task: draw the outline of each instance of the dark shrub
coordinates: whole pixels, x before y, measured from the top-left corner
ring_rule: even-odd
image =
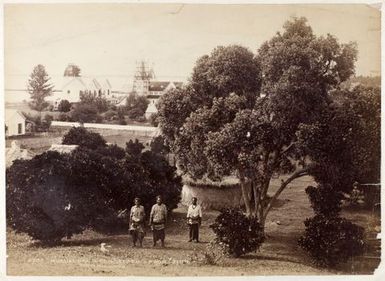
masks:
[[[84,123],[94,123],[100,120],[100,116],[98,115],[98,111],[97,107],[93,104],[83,104],[81,103],[77,105],[72,113],[72,119],[77,122]]]
[[[158,118],[158,113],[154,113],[150,115],[149,120],[152,126],[157,127],[158,127],[159,121],[158,123],[157,116]]]
[[[118,120],[119,119],[117,111],[112,110],[108,110],[108,111],[104,113],[104,116],[105,120],[110,121]]]
[[[102,155],[118,159],[123,159],[125,156],[125,150],[115,144],[114,145],[102,146],[98,147],[96,151]]]
[[[309,198],[312,207],[316,215],[334,216],[338,215],[341,210],[341,201],[343,197],[342,193],[335,190],[331,185],[327,184],[322,184],[317,187],[309,186],[306,188],[306,192]]]
[[[47,152],[36,156],[30,160],[17,160],[7,171],[7,185],[6,189],[7,201],[7,223],[17,231],[27,233],[32,237],[45,243],[57,242],[64,237],[70,238],[73,234],[80,233],[86,228],[90,227],[97,231],[108,232],[121,231],[124,222],[117,217],[120,210],[129,209],[132,205],[135,197],[140,196],[148,214],[157,194],[162,195],[169,210],[176,208],[179,201],[182,184],[181,179],[176,173],[175,168],[168,165],[167,161],[161,156],[148,151],[142,153],[143,146],[138,142],[132,142],[130,153],[115,145],[106,146],[105,141],[99,134],[89,132],[81,127],[71,129],[64,138],[63,143],[81,145],[70,154],[60,154],[56,152]]]
[[[169,146],[166,145],[166,141],[164,137],[165,136],[160,135],[152,139],[152,140],[150,144],[151,151],[157,154],[165,155],[170,152]]]
[[[106,146],[106,142],[105,140],[100,134],[88,131],[83,127],[72,127],[63,137],[63,139],[62,144],[71,145],[77,145],[91,149],[96,149],[99,147],[104,147]]]
[[[129,110],[128,111],[128,117],[131,119],[140,121],[139,120],[142,116],[143,118],[143,111],[139,108],[133,108]]]
[[[181,177],[177,175],[175,167],[169,165],[169,164],[165,158],[150,151],[146,151],[141,154],[140,161],[141,165],[144,169],[144,173],[146,178],[146,182],[150,187],[146,189],[140,188],[136,194],[141,197],[145,207],[148,206],[148,210],[155,202],[155,198],[157,195],[161,195],[165,204],[169,210],[176,209],[180,199],[182,184]]]
[[[73,121],[72,120],[72,119],[68,114],[64,113],[60,113],[57,118],[58,121],[69,122]]]
[[[298,242],[301,247],[310,254],[316,264],[323,266],[332,267],[342,262],[347,261],[350,257],[362,254],[364,249],[364,229],[341,217],[328,217],[321,215],[316,215],[315,217],[308,219],[304,222],[306,228],[305,233],[299,240]]]
[[[32,121],[34,125],[33,127],[36,132],[44,132],[48,131],[51,125],[53,118],[51,115],[47,114],[42,119],[40,114],[36,115],[29,114],[25,114],[27,120]]]
[[[105,98],[95,95],[91,93],[82,93],[80,96],[80,104],[78,105],[91,105],[96,108],[97,112],[100,113],[106,112],[109,108],[110,104]]]
[[[143,149],[144,149],[144,145],[137,139],[134,140],[136,141],[132,141],[130,138],[129,142],[126,143],[126,152],[129,157],[137,158],[140,157],[141,154]]]
[[[216,242],[225,244],[229,255],[237,257],[256,250],[260,247],[264,240],[264,237],[262,229],[259,223],[253,218],[249,218],[244,215],[240,209],[232,209],[223,209],[218,217],[216,218],[215,223],[210,226],[216,235]]]
[[[57,241],[64,237],[71,237],[72,234],[79,233],[83,230],[86,224],[83,214],[86,206],[76,194],[68,192],[66,183],[66,179],[70,173],[70,168],[68,158],[56,152],[46,152],[30,160],[17,160],[7,171],[7,185],[6,189],[7,207],[7,223],[17,231],[26,233],[35,239],[40,240],[44,243],[52,243]]]
[[[69,112],[71,109],[71,103],[67,100],[61,100],[58,106],[58,111],[63,112]]]

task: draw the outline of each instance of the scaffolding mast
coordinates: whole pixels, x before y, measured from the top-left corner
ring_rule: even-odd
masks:
[[[155,75],[153,69],[153,67],[149,67],[147,62],[143,60],[139,62],[136,62],[136,70],[134,75],[133,90],[135,92],[142,95],[147,94],[149,90],[150,80],[155,79]]]

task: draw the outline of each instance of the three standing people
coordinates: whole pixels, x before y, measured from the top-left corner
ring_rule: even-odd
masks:
[[[197,204],[197,198],[193,196],[192,200],[192,204],[188,207],[187,218],[187,222],[189,226],[189,242],[190,242],[194,241],[198,243],[199,241],[199,228],[201,224],[202,214],[201,206]]]
[[[165,233],[165,229],[167,221],[167,207],[163,203],[160,195],[156,197],[156,204],[153,205],[150,214],[149,225],[153,232],[153,246],[156,246],[157,241],[161,240],[161,246],[164,247]],[[129,231],[132,236],[133,242],[133,246],[136,247],[136,243],[139,242],[139,246],[142,247],[143,240],[145,233],[144,227],[145,213],[144,207],[140,204],[140,200],[138,197],[134,199],[134,204],[130,211],[130,216]],[[189,242],[194,241],[199,243],[199,228],[201,224],[202,216],[202,211],[201,206],[197,204],[197,197],[192,197],[192,204],[188,207],[187,218],[187,222],[189,226]]]

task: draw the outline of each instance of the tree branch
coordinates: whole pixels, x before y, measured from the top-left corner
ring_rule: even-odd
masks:
[[[289,144],[281,153],[281,155],[282,155],[289,151],[295,144],[295,142],[293,142]]]
[[[282,192],[288,185],[291,182],[295,179],[296,179],[303,176],[308,175],[308,169],[306,168],[304,169],[302,169],[296,172],[286,180],[282,182],[280,187],[269,201],[269,202],[265,210],[264,215],[265,219],[274,202],[279,196]]]

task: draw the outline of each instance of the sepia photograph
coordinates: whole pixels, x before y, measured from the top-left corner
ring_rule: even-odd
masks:
[[[308,3],[117,3],[111,2],[100,3],[3,3],[3,56],[4,176],[4,196],[5,276],[173,277],[250,276],[349,276],[385,277],[381,267],[381,53],[381,2],[316,4]]]

